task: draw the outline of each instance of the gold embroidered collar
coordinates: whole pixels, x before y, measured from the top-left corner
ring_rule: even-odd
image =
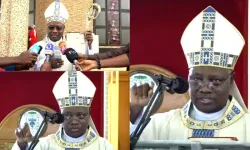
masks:
[[[62,128],[58,131],[57,132],[53,137],[56,141],[59,146],[63,148],[77,148],[81,149],[86,147],[93,143],[98,137],[97,135],[91,127],[89,127],[86,138],[81,142],[77,143],[69,142],[65,141],[62,137],[63,137],[63,133]]]
[[[219,119],[210,121],[201,121],[195,120],[192,118],[191,118],[189,114],[192,103],[190,101],[182,108],[181,113],[182,121],[186,127],[190,128],[191,129],[212,129],[216,130],[224,128],[232,124],[242,117],[246,112],[243,109],[234,97],[231,101],[225,112]]]

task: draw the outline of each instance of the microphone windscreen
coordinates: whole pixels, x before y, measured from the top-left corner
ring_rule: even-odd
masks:
[[[54,47],[53,44],[47,44],[44,51],[45,55],[49,55],[52,56],[53,54]]]
[[[33,53],[40,54],[41,50],[42,50],[42,46],[36,44],[32,46],[29,51],[31,52],[29,53]]]
[[[61,41],[59,44],[60,49],[63,55],[64,55],[67,48],[66,42],[65,41]]]
[[[70,48],[68,48],[65,52],[66,58],[67,58],[69,62],[73,63],[75,62],[73,61],[78,59],[78,55],[76,51],[74,49]]]
[[[55,113],[55,116],[53,122],[58,123],[56,124],[60,124],[64,122],[64,116],[60,113]]]
[[[175,92],[181,94],[183,94],[187,92],[189,88],[189,86],[188,82],[184,79],[180,77],[177,76],[174,82],[176,82],[172,85],[174,86],[172,87]]]

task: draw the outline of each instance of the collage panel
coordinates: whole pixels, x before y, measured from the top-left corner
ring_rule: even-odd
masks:
[[[0,92],[6,100],[2,103],[4,107],[0,112],[0,150],[79,150],[86,149],[125,150],[130,148],[129,130],[129,92],[130,40],[130,0],[76,0],[72,1],[66,0],[24,0],[20,1],[10,0],[0,0],[0,80],[5,89]]]
[[[72,70],[85,71],[103,71],[108,70],[129,71],[130,33],[130,0],[75,0],[74,2],[67,0],[31,0],[15,1],[1,0],[0,11],[1,20],[0,45],[1,49],[0,54],[1,59],[0,64],[1,71],[68,71]]]
[[[14,73],[6,72],[0,74],[0,79],[2,84],[5,88],[1,92],[4,106],[1,110],[0,137],[0,148],[5,150],[30,149],[54,150],[67,149],[101,149],[109,150],[120,149],[129,149],[129,116],[128,111],[129,103],[127,100],[129,97],[129,72],[108,71],[104,72],[89,72],[68,71],[64,72],[50,72],[44,73],[36,72],[30,73],[24,72]]]
[[[0,150],[80,150],[84,149],[117,150],[153,149],[186,150],[244,150],[250,148],[249,127],[250,123],[249,114],[249,91],[248,46],[249,40],[248,35],[250,4],[249,0],[227,0],[151,1],[127,0],[15,0],[0,0],[0,77],[2,101],[2,107],[0,113]],[[130,35],[132,40],[132,54],[130,54]]]
[[[132,46],[130,73],[130,87],[131,91],[130,104],[130,128],[131,150],[136,149],[166,149],[175,150],[179,149],[188,150],[241,150],[250,148],[249,141],[249,68],[248,54],[249,32],[249,0],[244,0],[240,1],[234,0],[205,0],[201,1],[197,0],[189,1],[131,1],[131,32]]]

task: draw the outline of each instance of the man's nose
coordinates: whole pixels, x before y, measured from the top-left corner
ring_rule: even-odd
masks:
[[[72,116],[72,122],[71,123],[75,124],[79,123],[79,120],[77,116]]]
[[[205,81],[201,83],[203,84],[199,85],[201,86],[199,90],[200,92],[205,93],[211,93],[212,91],[212,87],[210,82],[209,81]]]
[[[53,32],[58,32],[55,26],[52,31]]]

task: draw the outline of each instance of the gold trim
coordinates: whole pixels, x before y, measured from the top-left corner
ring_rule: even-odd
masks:
[[[218,130],[226,127],[234,123],[238,120],[246,113],[242,108],[235,98],[233,98],[228,107],[224,115],[217,120],[207,121],[199,121],[195,120],[190,117],[189,116],[189,112],[191,104],[191,101],[190,101],[185,105],[181,111],[182,122],[183,122],[185,126],[191,129],[210,129]],[[236,114],[233,110],[234,107],[240,111],[239,114]],[[228,115],[232,116],[230,115],[234,114],[230,121],[227,118]]]
[[[231,67],[226,67],[215,65],[192,65],[188,68],[201,67],[213,67],[227,69],[234,70],[234,67],[235,65]],[[236,61],[237,61],[237,60],[236,59]],[[235,62],[235,64],[236,64],[236,63]]]
[[[62,136],[62,127],[56,134],[55,133],[52,137],[60,147],[65,148],[78,148],[80,149],[85,148],[91,144],[96,140],[97,140],[98,136],[97,135],[91,127],[89,127],[88,132],[86,137],[82,142],[76,143],[68,142],[62,139],[61,134]],[[92,133],[93,135],[90,134]]]
[[[125,46],[99,46],[99,48],[108,48],[106,49],[111,48],[121,48]]]

